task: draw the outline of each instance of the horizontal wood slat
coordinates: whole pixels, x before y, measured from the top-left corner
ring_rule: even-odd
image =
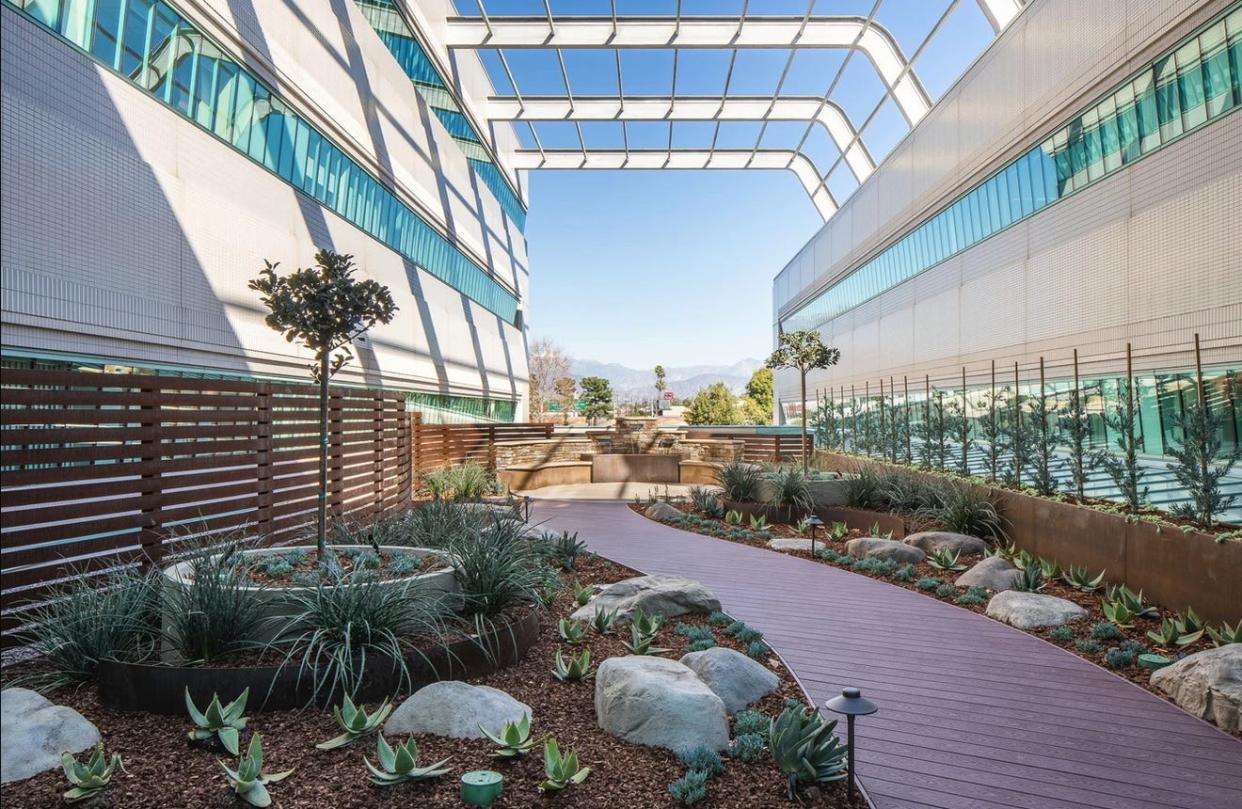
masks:
[[[244,528],[270,541],[295,538],[313,527],[318,488],[318,390],[314,386],[287,383],[17,369],[4,371],[0,420],[0,623],[8,646],[23,604],[47,595],[62,577],[135,563],[155,564],[187,536]],[[408,502],[412,470],[412,426],[402,394],[347,388],[330,389],[328,503],[338,513],[359,516],[399,507]]]
[[[551,438],[553,425],[538,423],[457,424],[424,424],[419,413],[413,413],[411,418],[414,476],[420,477],[430,471],[470,461],[494,468],[494,446],[496,442]]]

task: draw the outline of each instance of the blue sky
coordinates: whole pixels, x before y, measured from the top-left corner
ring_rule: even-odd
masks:
[[[574,356],[639,367],[731,362],[768,353],[772,339],[771,279],[823,223],[793,173],[782,171],[590,171],[532,171],[527,236],[531,267],[531,326],[533,337],[552,337]],[[815,50],[795,53],[780,94],[821,97],[841,70],[832,98],[857,126],[868,120],[861,138],[878,164],[909,130],[866,58],[855,56],[843,68],[845,50]],[[823,129],[800,122],[777,122],[763,130],[754,122],[690,122],[671,124],[673,148],[703,148],[715,138],[718,148],[803,148],[839,202],[849,197],[858,184]],[[726,90],[729,50],[680,50],[675,93],[689,95],[770,95],[776,90],[790,51],[778,49],[739,52]],[[914,64],[934,103],[993,37],[974,0],[961,0]],[[907,58],[914,53],[948,6],[948,0],[881,0],[875,19],[892,33]],[[566,94],[555,50],[507,50],[504,54],[522,96]],[[609,50],[563,50],[571,92],[576,95],[617,95],[615,56]],[[622,67],[627,95],[668,94],[672,88],[672,50],[623,50]],[[626,126],[630,148],[666,148],[670,138],[670,123],[640,122]],[[580,149],[578,128],[571,122],[534,124],[543,147]],[[582,140],[591,148],[622,148],[622,129],[618,121],[582,124]],[[682,15],[739,14],[743,0],[681,0]],[[747,15],[805,14],[807,0],[749,0]],[[543,0],[486,0],[489,16],[543,14]],[[608,0],[550,0],[553,14],[609,14]],[[673,14],[676,0],[617,0],[618,14]],[[818,0],[814,13],[868,15],[877,0]],[[513,92],[495,51],[479,51],[499,94]],[[518,138],[533,149],[535,139],[526,125],[518,125]],[[456,0],[461,14],[477,14],[476,0]]]

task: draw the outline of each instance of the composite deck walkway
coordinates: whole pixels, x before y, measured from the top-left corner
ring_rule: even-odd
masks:
[[[624,502],[537,501],[531,517],[551,529],[577,531],[595,552],[645,573],[677,573],[697,579],[714,590],[729,613],[762,631],[819,706],[846,686],[857,686],[881,707],[879,714],[859,720],[858,766],[861,781],[878,809],[1018,807],[1036,809],[1059,807],[1242,809],[1242,743],[1132,684],[1046,642],[976,614],[902,588],[796,557],[661,526],[632,512]]]

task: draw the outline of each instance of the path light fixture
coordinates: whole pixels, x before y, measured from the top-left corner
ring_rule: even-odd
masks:
[[[524,522],[529,523],[530,517],[531,506],[533,498],[529,495],[524,495],[523,499],[524,511]]]
[[[855,740],[854,725],[855,717],[873,714],[878,711],[878,706],[861,696],[860,689],[853,687],[848,687],[842,690],[842,695],[828,700],[825,706],[828,710],[847,716],[848,774],[848,794],[852,799],[856,793],[855,776]]]
[[[815,553],[816,533],[818,528],[823,527],[824,523],[817,515],[813,514],[807,518],[807,524],[809,525],[811,533],[811,551],[813,557]]]

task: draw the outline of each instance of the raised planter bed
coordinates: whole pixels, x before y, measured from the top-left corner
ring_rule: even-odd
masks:
[[[812,501],[816,507],[838,507],[847,505],[849,482],[848,478],[839,478],[813,479],[806,481]],[[758,497],[760,501],[770,500],[776,493],[775,483],[770,479],[765,477],[760,483],[758,489]]]
[[[97,687],[101,704],[109,708],[125,711],[142,711],[167,715],[182,715],[185,711],[184,695],[187,688],[197,704],[206,704],[215,692],[226,702],[235,698],[246,688],[251,688],[247,711],[258,712],[301,708],[313,699],[313,684],[308,675],[300,678],[296,659],[283,668],[279,664],[244,667],[179,666],[106,660],[99,663]],[[485,675],[519,662],[539,637],[539,615],[532,609],[523,616],[478,635],[465,636],[444,645],[430,644],[405,657],[414,690],[432,682],[448,679],[466,679]],[[368,677],[355,699],[373,703],[397,692],[401,685],[398,666],[373,658],[367,662]],[[314,700],[322,706],[340,701],[338,694],[328,693]]]
[[[835,522],[844,522],[848,527],[865,533],[878,524],[881,535],[891,532],[894,539],[904,538],[907,532],[905,520],[899,515],[869,511],[844,507],[818,507],[812,510],[828,527]],[[722,500],[726,510],[736,510],[748,519],[752,516],[763,516],[769,524],[794,524],[806,516],[806,512],[798,509],[761,503]]]

